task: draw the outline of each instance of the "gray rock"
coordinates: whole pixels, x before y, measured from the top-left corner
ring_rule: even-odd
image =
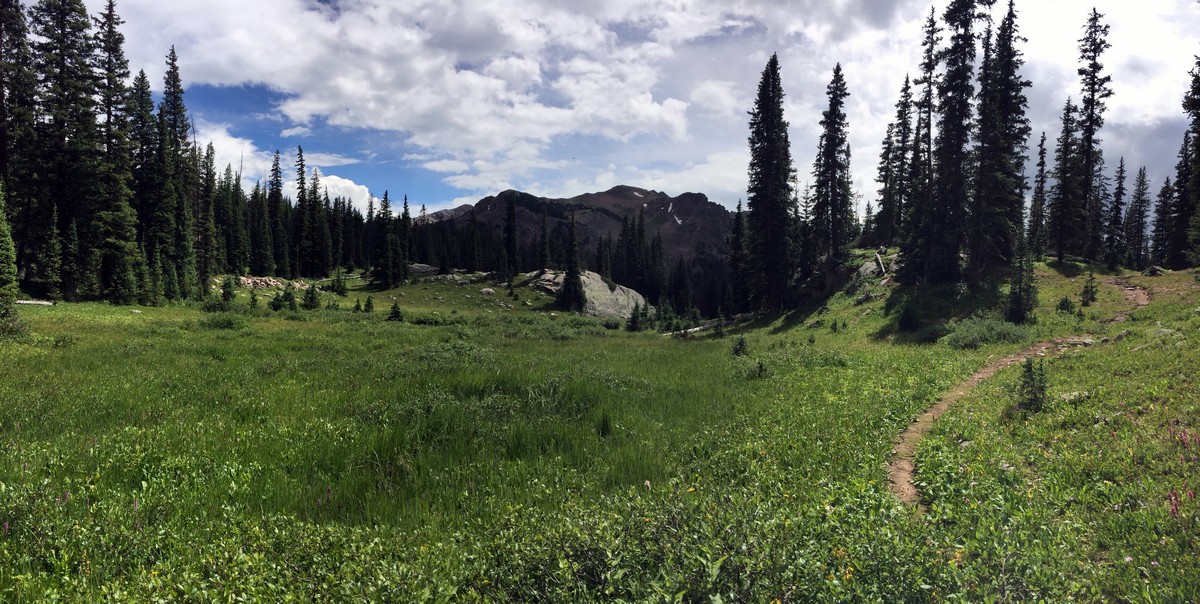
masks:
[[[648,304],[642,295],[634,290],[614,283],[607,282],[597,273],[586,271],[580,275],[586,300],[583,313],[590,316],[610,318],[628,318],[632,313],[635,306],[647,308]],[[551,295],[556,295],[561,288],[566,272],[550,270],[542,270],[525,275],[530,288]]]
[[[491,288],[485,288],[480,291],[481,295],[490,296],[495,295],[495,290]]]

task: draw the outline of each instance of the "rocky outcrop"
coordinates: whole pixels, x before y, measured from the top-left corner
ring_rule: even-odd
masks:
[[[580,275],[586,298],[584,313],[590,316],[612,318],[628,318],[632,313],[635,306],[644,307],[648,304],[640,293],[626,287],[607,282],[597,273],[587,271]],[[528,287],[556,296],[562,286],[565,275],[564,271],[544,270],[523,275]]]

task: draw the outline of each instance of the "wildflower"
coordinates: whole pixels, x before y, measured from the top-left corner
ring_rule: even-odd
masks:
[[[1160,564],[1156,561],[1152,561],[1151,564],[1151,566],[1157,566]]]
[[[696,489],[693,487],[692,487],[688,489],[688,492],[691,493],[695,492]]]
[[[1125,556],[1124,559],[1125,562],[1128,563],[1132,561],[1134,559],[1130,556]]]
[[[9,524],[6,520],[3,524],[3,534],[6,535],[9,533]]]

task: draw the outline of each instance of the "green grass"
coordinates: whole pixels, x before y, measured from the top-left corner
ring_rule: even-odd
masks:
[[[524,290],[484,297],[481,285],[422,283],[373,295],[375,313],[353,313],[355,290],[333,311],[204,313],[191,307],[125,308],[86,304],[20,309],[35,334],[0,348],[0,556],[0,600],[392,600],[493,601],[662,600],[788,601],[1075,600],[1173,601],[1197,597],[1196,502],[1185,495],[1196,466],[1179,447],[1180,430],[1198,430],[1192,368],[1196,366],[1197,286],[1187,274],[1140,280],[1156,288],[1156,302],[1119,326],[1100,321],[1128,307],[1119,291],[1101,282],[1099,299],[1081,318],[1053,313],[1058,297],[1078,294],[1084,278],[1041,267],[1038,318],[1024,342],[982,337],[975,349],[925,343],[896,327],[902,307],[876,279],[836,295],[822,308],[732,330],[727,338],[677,338],[607,329],[598,321],[550,311],[550,298]],[[1021,417],[1009,412],[1016,369],[1005,370],[940,421],[918,455],[918,476],[930,514],[918,517],[887,493],[885,469],[896,434],[944,391],[988,361],[1037,339],[1085,333],[1111,337],[1126,329],[1128,337],[1047,362],[1053,405],[1039,416]],[[940,332],[992,314],[1003,292],[949,292],[961,311]],[[403,323],[384,321],[393,300],[405,311]],[[1182,493],[1178,518],[1164,502],[1171,491]],[[932,325],[936,310],[924,305],[920,319]],[[730,354],[737,337],[745,337],[745,354]]]

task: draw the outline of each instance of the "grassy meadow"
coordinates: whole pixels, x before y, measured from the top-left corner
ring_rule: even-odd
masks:
[[[1105,321],[1133,305],[1100,273],[1098,302],[1076,313],[1055,312],[1060,297],[1078,298],[1086,273],[1073,265],[1038,266],[1040,297],[1036,325],[994,333],[1003,292],[946,291],[910,299],[872,278],[834,296],[824,307],[688,338],[626,332],[602,321],[551,311],[548,297],[525,290],[485,297],[480,286],[427,281],[391,291],[322,296],[339,308],[291,312],[249,311],[247,292],[239,292],[233,313],[206,313],[194,306],[138,307],[78,304],[20,308],[33,335],[0,346],[0,601],[618,601],[809,602],[1078,601],[1185,602],[1200,599],[1199,396],[1200,286],[1188,272],[1130,279],[1150,289],[1154,301],[1120,324]],[[988,362],[1040,340],[1086,333],[1098,343],[1045,360],[1051,404],[1037,415],[1012,410],[1020,367],[1004,369],[943,416],[917,453],[917,481],[928,513],[904,506],[888,492],[886,470],[896,436],[938,396]],[[915,331],[897,329],[905,311],[924,325]],[[406,316],[402,323],[384,320],[395,301]],[[351,312],[370,293],[375,312]],[[949,323],[934,321],[952,306],[960,316]]]

